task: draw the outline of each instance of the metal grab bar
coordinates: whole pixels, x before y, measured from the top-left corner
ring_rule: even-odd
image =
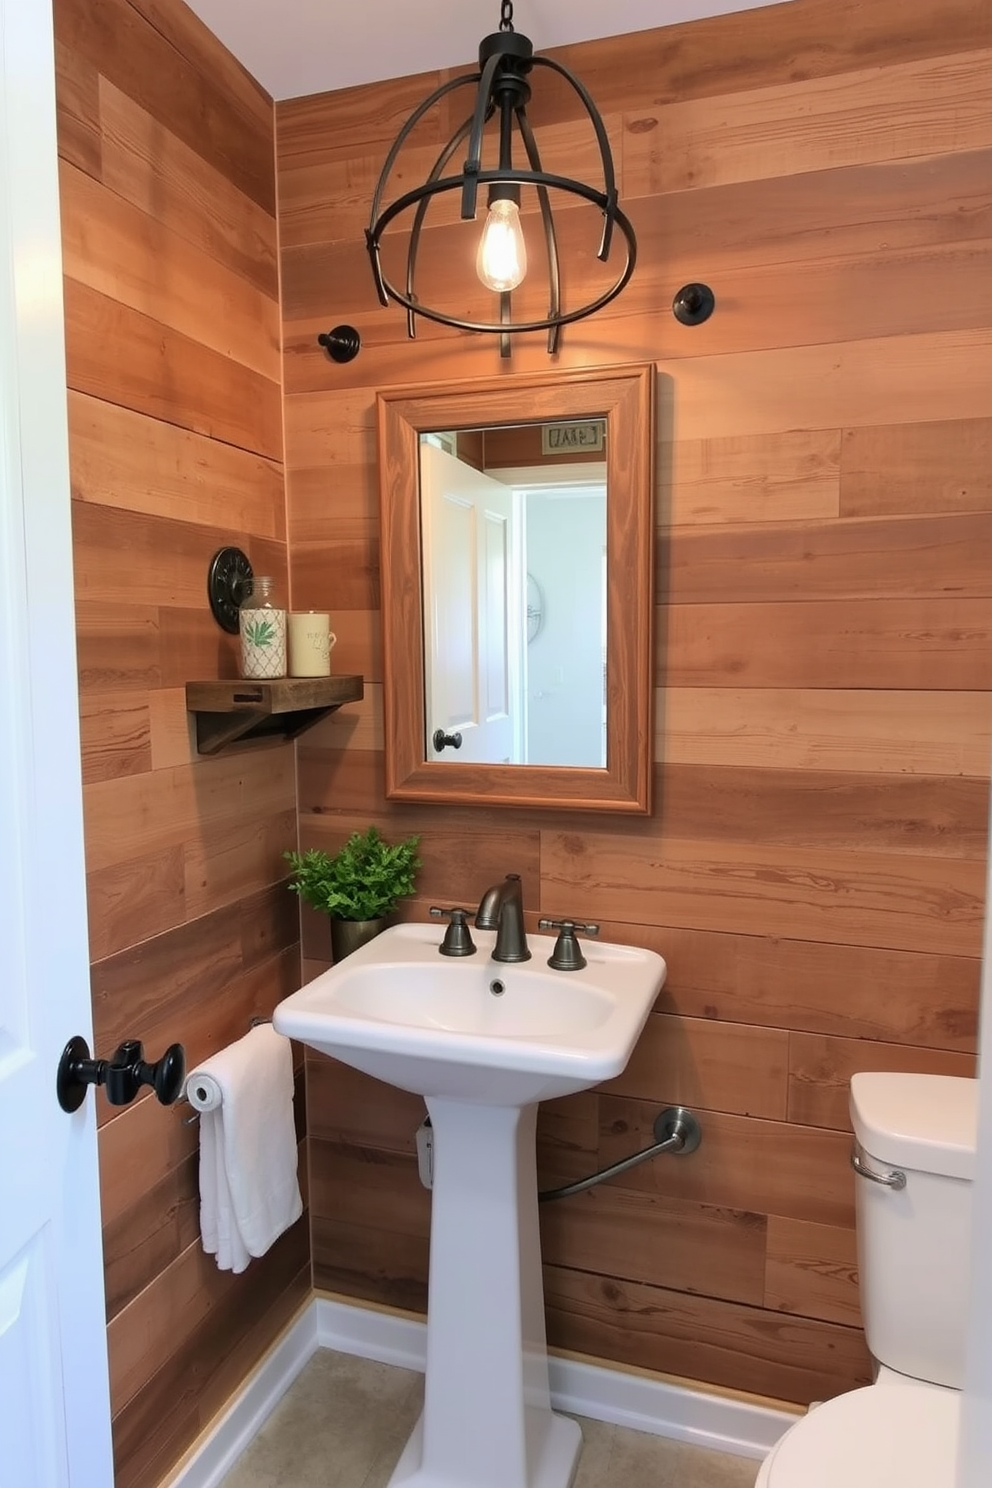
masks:
[[[898,1169],[892,1169],[882,1172],[869,1167],[865,1161],[866,1154],[860,1144],[855,1143],[850,1156],[851,1166],[858,1176],[895,1191],[900,1191],[906,1187],[907,1181],[905,1173]]]
[[[608,1179],[619,1175],[647,1160],[661,1154],[688,1155],[697,1149],[701,1140],[701,1127],[695,1115],[684,1106],[668,1107],[659,1115],[654,1124],[656,1143],[582,1179],[554,1189],[539,1191],[538,1200],[543,1203],[579,1194]]]

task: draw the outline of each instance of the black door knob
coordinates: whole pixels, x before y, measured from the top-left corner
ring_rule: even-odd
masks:
[[[457,749],[461,748],[462,740],[461,732],[447,734],[439,727],[434,733],[432,739],[434,750],[439,753],[447,746]]]
[[[59,1104],[69,1114],[81,1106],[89,1085],[105,1085],[110,1104],[121,1105],[132,1102],[142,1085],[152,1086],[161,1104],[173,1104],[181,1093],[185,1076],[185,1053],[181,1044],[171,1045],[156,1063],[145,1062],[142,1043],[136,1040],[123,1041],[109,1061],[91,1058],[87,1042],[80,1036],[74,1036],[66,1045],[59,1062],[56,1085]]]

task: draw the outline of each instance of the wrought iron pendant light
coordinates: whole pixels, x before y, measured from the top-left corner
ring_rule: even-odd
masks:
[[[513,4],[502,0],[499,30],[479,43],[479,71],[447,80],[413,111],[388,153],[374,196],[366,237],[376,289],[382,306],[393,300],[406,308],[408,335],[415,338],[417,315],[460,330],[499,334],[501,356],[510,355],[510,336],[518,332],[548,330],[548,354],[557,352],[562,327],[596,313],[621,293],[635,267],[636,242],[631,223],[619,207],[612,155],[602,120],[585,86],[562,64],[534,53],[531,41],[513,29]],[[427,209],[435,198],[452,191],[461,193],[460,218],[476,220],[480,187],[488,192],[488,219],[477,248],[477,271],[482,282],[497,295],[493,319],[468,320],[426,303],[417,293],[417,264]],[[578,95],[595,134],[602,168],[602,186],[545,172],[526,108],[531,96],[529,77],[535,68],[546,68],[560,75]],[[563,192],[598,206],[604,217],[597,258],[608,261],[617,228],[626,257],[612,286],[575,309],[562,305],[558,243],[550,196],[551,191]],[[426,181],[385,204],[390,177],[408,139],[422,117],[442,99],[463,86],[476,89],[473,110],[442,149]],[[510,297],[526,272],[526,255],[519,218],[522,188],[534,188],[539,209],[547,269],[548,309],[546,316],[514,321]],[[380,248],[386,228],[409,213],[405,284],[400,288],[384,273]],[[487,125],[494,122],[496,164],[482,163]],[[467,139],[467,154],[460,174],[446,174],[450,163]],[[526,165],[514,164],[515,142],[518,161],[526,158]]]

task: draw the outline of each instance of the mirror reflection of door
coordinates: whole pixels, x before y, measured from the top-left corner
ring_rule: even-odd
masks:
[[[427,693],[427,757],[489,763],[511,762],[519,753],[519,719],[514,718],[520,690],[516,671],[519,642],[511,627],[516,607],[510,604],[513,527],[512,492],[426,438],[421,440],[421,501],[424,584],[425,682]],[[437,729],[444,735],[460,735],[460,746],[435,749],[432,740]]]
[[[541,424],[421,435],[421,514],[423,555],[427,760],[605,768],[606,598],[605,594],[606,480],[602,447],[584,457],[568,446],[564,456],[543,456]],[[432,735],[461,733],[462,748],[433,749]]]

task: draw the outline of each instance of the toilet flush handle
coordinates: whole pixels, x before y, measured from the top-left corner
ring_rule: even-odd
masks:
[[[870,1167],[865,1160],[867,1156],[860,1144],[855,1143],[851,1153],[851,1165],[857,1175],[896,1191],[904,1189],[907,1181],[905,1173],[897,1169],[890,1169],[886,1171],[879,1171]]]

